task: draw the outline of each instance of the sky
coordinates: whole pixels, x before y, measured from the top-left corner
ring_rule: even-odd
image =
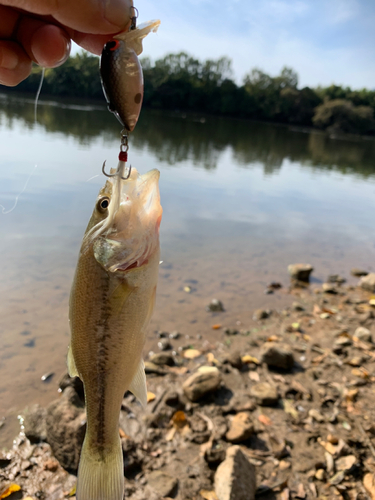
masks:
[[[275,77],[285,65],[293,68],[299,74],[299,87],[338,84],[358,89],[365,87],[375,90],[375,0],[161,0],[134,0],[134,5],[139,9],[139,23],[158,18],[162,22],[157,34],[150,34],[144,41],[144,54],[154,60],[172,52],[184,51],[201,60],[218,58],[226,55],[232,60],[233,78],[240,84],[245,74],[256,67]]]

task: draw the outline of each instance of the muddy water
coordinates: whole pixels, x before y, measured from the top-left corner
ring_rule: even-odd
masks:
[[[348,277],[351,266],[375,270],[375,141],[353,139],[335,140],[318,133],[247,122],[154,113],[145,110],[130,143],[130,162],[142,172],[155,167],[161,171],[160,187],[164,212],[161,230],[162,260],[156,309],[149,328],[145,353],[156,348],[156,330],[179,330],[183,335],[181,342],[196,343],[197,335],[210,342],[223,341],[223,332],[210,329],[213,324],[252,326],[252,311],[259,307],[281,308],[292,301],[283,290],[271,296],[263,294],[270,280],[288,284],[286,266],[293,262],[310,262],[315,266],[314,281],[323,281],[328,273],[340,273]],[[56,396],[57,382],[66,369],[65,360],[69,337],[67,314],[69,290],[82,235],[103,178],[99,171],[105,158],[108,166],[116,165],[119,131],[117,121],[102,107],[60,103],[41,103],[35,125],[32,104],[26,100],[2,97],[0,101],[0,203],[8,211],[19,194],[18,205],[9,214],[0,214],[1,233],[0,328],[0,418],[5,416],[5,423],[0,430],[0,446],[9,446],[17,430],[17,414],[26,406],[33,403],[47,404]],[[205,306],[214,296],[223,300],[226,311],[216,316],[205,311]],[[42,383],[41,375],[54,372],[49,383]],[[192,292],[183,291],[189,285]]]

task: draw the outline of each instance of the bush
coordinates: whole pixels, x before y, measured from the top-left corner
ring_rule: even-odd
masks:
[[[320,105],[315,110],[315,114],[313,118],[313,123],[316,127],[333,131],[350,133],[371,134],[375,133],[375,124],[373,108],[366,106],[354,106],[352,102],[344,99],[336,99],[327,101]]]

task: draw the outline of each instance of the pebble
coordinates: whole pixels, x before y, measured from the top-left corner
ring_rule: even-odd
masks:
[[[278,393],[276,387],[272,386],[266,382],[262,382],[253,385],[250,389],[250,395],[255,398],[257,403],[261,406],[273,406],[277,404],[278,400]]]
[[[221,380],[220,371],[215,367],[203,366],[186,380],[183,385],[183,391],[190,401],[196,401],[200,399],[207,394],[215,390],[219,387]]]
[[[222,312],[224,311],[224,307],[221,301],[217,299],[212,299],[210,303],[206,306],[206,310],[210,312]]]
[[[150,374],[165,375],[167,372],[162,368],[154,363],[150,361],[146,361],[144,362],[145,368],[145,372],[146,374]]]
[[[335,345],[340,347],[344,347],[352,345],[352,341],[349,337],[342,335],[343,336],[339,336],[335,341]]]
[[[292,264],[288,266],[288,271],[292,279],[308,283],[309,281],[310,275],[313,271],[313,267],[309,264],[304,264],[301,263],[297,264]]]
[[[372,342],[372,338],[370,330],[364,327],[359,327],[355,330],[354,335],[354,336],[358,338],[359,340],[367,342]]]
[[[161,351],[164,351],[172,349],[172,346],[168,338],[164,338],[158,342],[158,346]]]
[[[291,348],[288,344],[268,342],[262,346],[261,351],[261,363],[265,363],[269,366],[280,368],[285,370],[289,370],[293,367],[294,363],[294,359],[293,354]]]
[[[271,314],[271,312],[270,310],[258,309],[254,311],[253,316],[253,320],[256,321],[257,321],[269,318]]]
[[[230,427],[228,431],[225,436],[227,440],[233,443],[239,443],[246,440],[253,434],[254,430],[252,419],[250,413],[246,412],[240,412],[235,415],[230,423]]]
[[[224,331],[225,334],[229,336],[239,335],[237,334],[239,334],[239,330],[235,328],[226,328]]]
[[[309,416],[315,420],[316,421],[320,423],[324,422],[325,420],[324,416],[317,410],[315,409],[310,409],[309,412]]]
[[[320,481],[323,481],[325,478],[325,473],[324,469],[318,469],[315,474],[315,478]]]
[[[346,471],[350,470],[356,463],[357,462],[357,458],[353,455],[347,455],[349,456],[344,456],[337,459],[335,463],[336,470],[339,471],[341,470]]]
[[[369,274],[368,271],[358,268],[352,268],[350,272],[352,276],[358,277],[362,277],[367,275]]]
[[[335,284],[336,283],[329,282],[327,283],[323,283],[322,285],[322,289],[324,293],[337,294],[338,294],[338,290]]]
[[[375,292],[375,273],[370,273],[362,277],[359,282],[359,286],[365,290],[371,292]]]
[[[298,302],[293,302],[292,305],[292,310],[299,312],[305,311],[305,308]]]
[[[176,339],[176,340],[180,338],[181,334],[177,331],[174,331],[170,333],[169,336],[170,339]]]
[[[162,498],[174,496],[176,493],[178,486],[178,480],[170,475],[158,470],[154,470],[149,474],[147,478],[149,486],[159,494]]]
[[[155,364],[156,365],[160,366],[164,365],[173,366],[174,364],[174,359],[171,353],[162,352],[160,353],[156,353],[150,356],[150,362]]]
[[[225,460],[219,465],[215,474],[214,482],[215,486],[215,492],[218,500],[254,500],[256,489],[256,475],[255,468],[246,457],[239,446],[230,446],[227,451]]]
[[[342,284],[346,282],[346,279],[343,277],[337,274],[331,274],[333,275],[329,275],[327,279],[327,282],[330,283]]]
[[[229,363],[231,366],[240,370],[242,368],[243,364],[241,356],[239,351],[235,351],[224,355],[220,360],[223,363]]]

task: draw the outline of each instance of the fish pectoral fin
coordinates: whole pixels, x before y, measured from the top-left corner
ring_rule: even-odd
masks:
[[[79,377],[79,375],[76,366],[71,346],[69,346],[68,351],[67,359],[67,363],[68,373],[70,377]]]
[[[118,284],[114,289],[110,295],[109,300],[110,298],[112,313],[115,314],[119,314],[122,310],[127,300],[135,288],[132,287],[125,281],[125,282]]]
[[[145,408],[147,404],[147,391],[146,380],[145,369],[143,359],[141,359],[136,372],[130,385],[128,390],[139,400],[143,408]]]

